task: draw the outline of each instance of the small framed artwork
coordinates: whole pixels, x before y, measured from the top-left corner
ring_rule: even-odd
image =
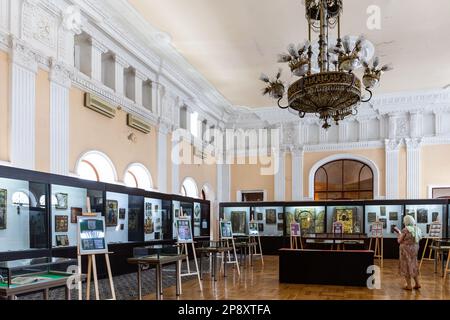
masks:
[[[281,213],[278,213],[278,220],[283,220],[283,213],[279,212]]]
[[[55,194],[56,200],[55,208],[59,210],[64,210],[68,209],[68,194],[64,193],[57,193]]]
[[[105,219],[106,227],[116,227],[118,224],[118,201],[114,200],[107,200],[106,204],[107,206]]]
[[[372,223],[376,222],[377,218],[377,214],[374,212],[369,212],[368,215],[368,222],[369,224]]]
[[[178,209],[174,209],[175,218],[178,218],[180,213],[180,210]]]
[[[266,224],[271,225],[273,225],[277,223],[277,214],[275,209],[267,209],[266,212]]]
[[[420,224],[428,224],[428,210],[426,209],[418,209],[417,212],[417,223]]]
[[[65,247],[69,246],[69,240],[67,235],[56,235],[56,246],[59,247]]]
[[[155,240],[160,240],[160,236],[161,238],[160,233],[160,232],[155,232]]]
[[[120,226],[120,230],[123,231],[125,226],[126,225],[122,224]]]
[[[77,218],[80,216],[82,216],[82,208],[71,207],[71,223],[73,224],[77,223]]]
[[[386,215],[386,208],[385,206],[381,206],[380,209],[380,215],[381,217],[385,217]]]
[[[387,219],[383,218],[380,218],[379,222],[383,224],[383,229],[385,229],[386,231],[387,227]]]
[[[389,220],[394,221],[398,221],[398,212],[390,212],[389,215]]]
[[[391,234],[396,234],[395,229],[396,231],[397,225],[396,224],[391,224]]]
[[[258,221],[262,221],[263,219],[263,213],[261,212],[257,212],[257,219]]]
[[[432,220],[433,224],[435,222],[439,222],[439,212],[433,212],[432,215]]]
[[[279,232],[283,232],[284,228],[284,224],[282,223],[278,223],[277,225],[277,229]]]
[[[0,230],[5,230],[7,227],[7,190],[5,189],[0,189]]]
[[[58,233],[68,232],[68,216],[56,215],[55,218],[55,232]]]
[[[124,220],[126,217],[126,210],[125,208],[121,208],[120,210],[119,208],[119,218],[120,220]]]
[[[261,232],[259,233],[264,232],[264,224],[263,223],[259,223],[258,226],[258,231]]]

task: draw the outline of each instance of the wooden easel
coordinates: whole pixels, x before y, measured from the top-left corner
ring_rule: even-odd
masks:
[[[369,250],[371,250],[373,241],[375,238],[374,258],[378,258],[380,261],[380,266],[383,267],[384,263],[384,251],[383,230],[383,223],[379,222],[376,222],[371,225],[372,227],[371,236],[369,244]]]
[[[193,241],[191,225],[190,220],[187,220],[188,217],[184,216],[181,210],[179,220],[185,219],[189,224],[189,229],[191,233],[190,240],[185,241],[181,241],[178,237],[178,231],[177,229],[178,247],[178,255],[186,254],[187,273],[181,273],[182,267],[182,261],[179,261],[179,269],[180,271],[179,276],[180,290],[180,294],[182,294],[181,278],[189,276],[197,276],[200,288],[203,293],[203,288],[199,269],[196,251],[194,241]],[[196,269],[195,272],[191,272],[189,260],[189,247],[191,247]]]
[[[250,235],[249,240],[251,242],[255,241],[258,244],[250,249],[253,250],[255,251],[251,254],[254,256],[260,256],[263,267],[264,265],[264,260],[261,242],[261,239],[259,233],[257,234],[259,235]]]
[[[230,224],[230,225],[229,229],[232,230],[231,223],[231,222],[220,221],[219,223],[220,229],[221,240],[225,241],[227,247],[230,247],[230,240],[231,242],[231,247],[233,251],[233,253],[234,259],[231,258],[231,254],[230,251],[227,251],[227,255],[228,261],[225,261],[225,254],[223,251],[222,256],[222,264],[221,271],[223,267],[224,268],[225,268],[224,264],[232,264],[236,265],[237,270],[239,277],[240,275],[240,270],[239,261],[237,257],[237,253],[235,243],[234,235],[232,233],[231,237],[225,236],[222,233],[222,223],[226,223]]]
[[[442,233],[442,225],[436,222],[431,224],[429,236],[426,239],[425,245],[423,251],[422,256],[419,267],[419,271],[421,270],[422,264],[424,260],[428,261],[432,261],[436,260],[432,258],[433,253],[433,249],[432,248],[436,240],[437,240],[441,239]],[[428,258],[425,258],[427,248],[429,249],[429,253]],[[440,255],[438,255],[437,257],[438,261],[440,259]]]
[[[107,249],[107,244],[105,251],[100,253],[99,252],[91,253],[81,253],[80,243],[81,243],[79,238],[77,251],[78,253],[78,266],[79,274],[82,275],[82,256],[88,256],[87,282],[86,295],[86,300],[90,300],[91,280],[92,274],[94,279],[94,287],[96,300],[100,300],[99,288],[98,283],[98,276],[96,262],[96,255],[104,255],[106,263],[110,286],[112,296],[112,300],[116,300],[116,296],[111,268],[110,264],[109,253]],[[87,213],[83,213],[82,217],[89,217],[96,218],[98,213],[91,213],[90,199],[87,197]],[[82,300],[82,284],[80,279],[78,288],[79,290],[79,300]],[[103,221],[103,226],[105,226],[104,219]],[[80,239],[80,234],[78,236]]]

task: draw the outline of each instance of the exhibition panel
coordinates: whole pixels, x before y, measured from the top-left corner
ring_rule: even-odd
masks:
[[[122,186],[13,168],[0,166],[0,261],[7,261],[32,258],[51,257],[59,257],[76,258],[77,249],[77,218],[87,213],[104,215],[106,228],[106,239],[110,251],[115,253],[111,256],[112,268],[115,274],[122,274],[130,271],[125,259],[133,255],[133,248],[137,246],[173,242],[173,222],[183,209],[183,214],[191,217],[194,237],[210,236],[210,202],[202,200],[135,189]],[[100,276],[104,273],[105,267],[101,261],[98,266]]]

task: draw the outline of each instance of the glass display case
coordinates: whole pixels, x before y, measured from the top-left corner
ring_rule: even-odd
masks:
[[[403,205],[399,204],[400,205],[365,205],[365,231],[371,238],[371,227],[373,223],[378,222],[383,223],[383,238],[397,238],[397,235],[394,230],[395,227],[402,229],[402,221],[404,213],[403,210]]]
[[[47,188],[46,184],[32,182],[12,179],[0,178],[0,252],[32,250],[35,249],[48,249],[48,221],[46,203],[47,205]]]
[[[193,205],[193,223],[194,233],[194,237],[200,237],[202,234],[202,213],[201,204],[196,202]]]
[[[180,217],[181,203],[180,201],[173,200],[172,203],[172,235],[173,239],[176,239],[177,237],[176,230],[176,226],[175,224],[177,219]]]
[[[77,266],[77,260],[75,259],[42,257],[44,258],[29,259],[10,261],[0,262],[0,288],[9,288],[35,284],[58,279],[66,279],[68,276],[73,274],[71,269]]]
[[[232,231],[234,235],[248,235],[248,225],[250,221],[250,207],[224,207],[223,210],[223,220],[232,222]],[[263,221],[261,219],[261,226],[263,225]]]
[[[290,227],[291,223],[299,223],[301,230],[301,234],[308,234],[325,233],[325,206],[314,206],[308,207],[286,207],[285,210],[286,224],[285,228],[286,230],[286,234],[290,236],[291,231]]]
[[[358,234],[363,233],[363,214],[364,210],[363,206],[357,205],[339,205],[337,206],[331,205],[327,207],[327,233],[333,233],[333,224],[336,222],[341,222],[343,226],[343,230],[344,234]]]
[[[144,241],[160,240],[164,238],[162,224],[163,226],[162,220],[163,216],[167,213],[162,208],[162,199],[157,199],[145,198],[144,209]]]
[[[129,220],[127,214],[129,207],[129,195],[120,193],[108,192],[106,194],[105,216],[106,236],[107,243],[111,244],[116,243],[124,243],[129,241],[128,232],[128,226]]]
[[[405,215],[410,215],[416,220],[417,226],[421,229],[423,237],[429,237],[430,228],[431,224],[436,222],[441,224],[443,231],[445,226],[443,226],[444,220],[443,218],[445,206],[442,204],[407,204],[405,207]]]
[[[281,206],[277,207],[254,207],[253,210],[251,220],[258,224],[258,230],[260,236],[280,236],[280,237],[284,235],[284,208]],[[233,221],[233,215],[231,218],[233,225],[237,222]],[[246,235],[248,232],[246,228]]]

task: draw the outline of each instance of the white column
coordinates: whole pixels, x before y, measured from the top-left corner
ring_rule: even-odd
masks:
[[[359,121],[358,119],[359,129],[359,141],[366,141],[369,139],[368,130],[368,120],[364,119],[360,119]],[[381,132],[380,130],[380,134],[381,136]]]
[[[160,101],[159,96],[159,91],[160,93],[158,82],[157,80],[152,79],[151,82],[152,80],[151,86],[152,84],[152,112],[155,114],[159,115],[159,111],[160,109],[159,105]]]
[[[10,0],[0,0],[0,29],[4,30],[5,31],[9,30],[9,17],[10,13],[9,8],[9,4]]]
[[[286,191],[285,184],[286,186],[285,167],[285,159],[286,151],[284,150],[278,150],[274,155],[275,159],[278,163],[278,164],[279,165],[275,166],[274,179],[274,200],[277,201],[285,201],[286,195]]]
[[[396,139],[397,135],[397,121],[399,117],[399,115],[397,114],[391,114],[389,115],[388,124],[388,137],[390,140],[395,139]]]
[[[124,70],[128,68],[130,66],[129,65],[126,61],[126,60],[116,55],[115,58],[115,91],[118,95],[122,95],[122,97],[125,93],[124,90],[125,86],[124,79]]]
[[[70,73],[63,65],[52,62],[50,74],[50,158],[50,167],[51,173],[62,175],[69,175],[69,128],[70,124],[69,119],[70,103],[69,97],[71,84]]]
[[[399,199],[399,151],[401,143],[395,140],[385,140],[386,164],[386,199]]]
[[[442,135],[445,132],[444,127],[445,125],[443,119],[443,113],[441,112],[434,112],[435,122],[435,135],[438,136]]]
[[[169,131],[169,127],[167,123],[160,122],[158,129],[158,143],[157,154],[158,160],[157,164],[158,166],[158,188],[159,192],[165,193],[169,193],[168,187],[167,174],[167,170],[168,162],[171,162],[171,159],[168,159],[167,140]]]
[[[91,42],[92,46],[91,48],[92,52],[91,57],[91,75],[92,79],[98,81],[98,82],[102,82],[102,54],[107,52],[109,50],[105,46],[95,39],[92,39]]]
[[[292,201],[302,201],[304,196],[303,185],[304,151],[303,147],[299,148],[295,148],[292,152]]]
[[[339,131],[338,136],[338,141],[342,143],[343,142],[347,142],[348,140],[348,122],[344,121],[346,122],[341,122],[338,127]]]
[[[145,74],[137,70],[136,69],[135,76],[135,100],[136,104],[141,105],[143,105],[143,84],[148,78]]]
[[[407,199],[420,199],[421,181],[421,139],[406,139],[407,155]]]
[[[179,167],[181,159],[180,154],[180,137],[176,136],[173,132],[172,137],[172,150],[171,155],[173,156],[169,160],[171,164],[172,172],[171,170],[172,176],[172,193],[175,194],[180,194],[181,189],[180,182]]]
[[[12,166],[33,170],[35,167],[35,123],[36,101],[36,74],[38,69],[36,59],[34,53],[24,44],[13,38],[11,53],[11,83],[10,88],[11,92],[10,123],[10,140],[11,160]]]
[[[231,198],[231,168],[229,164],[222,163],[218,163],[217,166],[217,198],[219,202],[230,202]],[[238,202],[241,199],[237,199]]]

